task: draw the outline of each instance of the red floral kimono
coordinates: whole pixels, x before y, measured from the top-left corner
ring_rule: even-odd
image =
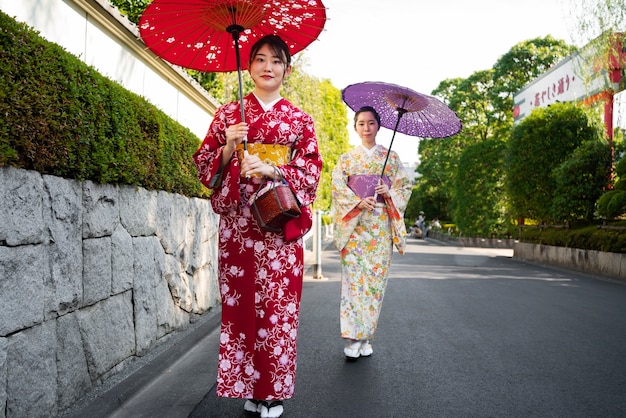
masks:
[[[302,235],[310,229],[312,221],[309,205],[313,202],[321,173],[322,160],[319,151],[312,118],[284,99],[280,99],[270,110],[264,111],[254,94],[249,94],[245,99],[245,116],[249,127],[248,142],[285,145],[291,148],[291,160],[278,168],[302,205],[300,217],[290,220],[282,233],[264,232],[259,229],[248,205],[249,198],[264,181],[259,178],[246,179],[240,176],[237,152],[223,170],[218,173],[227,127],[240,122],[240,110],[238,101],[228,104],[218,109],[202,145],[193,157],[201,180],[207,187],[213,188],[211,199],[213,210],[220,215],[219,246],[219,282],[222,301],[222,317],[217,385],[216,394],[223,397],[268,400],[293,398],[296,372],[296,344],[304,267],[304,259]],[[210,181],[221,176],[218,182]]]

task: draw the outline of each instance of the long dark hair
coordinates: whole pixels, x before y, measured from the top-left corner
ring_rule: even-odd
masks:
[[[371,106],[364,106],[362,107],[356,111],[354,118],[354,122],[355,128],[357,122],[358,116],[362,113],[367,112],[371,112],[374,116],[376,121],[377,121],[379,128],[381,123],[380,117],[377,111]]]
[[[279,36],[272,34],[264,36],[254,43],[250,50],[249,63],[249,67],[258,52],[264,45],[268,45],[270,49],[271,49],[275,56],[279,57],[284,64],[286,69],[291,63],[291,55],[289,49],[287,45]]]

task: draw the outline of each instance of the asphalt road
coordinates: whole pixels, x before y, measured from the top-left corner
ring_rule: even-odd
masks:
[[[285,417],[626,417],[626,285],[579,273],[521,262],[511,258],[512,251],[445,246],[433,241],[410,239],[405,256],[395,253],[372,356],[352,362],[345,361],[338,320],[340,280],[338,252],[330,245],[324,251],[322,269],[325,280],[307,279],[304,285],[299,336],[298,367],[295,398],[285,402]],[[151,369],[163,368],[141,384],[132,376],[86,407],[91,416],[124,417],[245,417],[242,400],[217,398],[214,389],[219,335],[216,316],[188,337],[194,341],[191,347],[180,344],[179,353],[166,353],[149,364],[140,374],[149,375]]]

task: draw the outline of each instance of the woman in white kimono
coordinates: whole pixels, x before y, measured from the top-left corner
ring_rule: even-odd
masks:
[[[362,142],[351,151],[340,156],[332,176],[332,196],[335,215],[334,244],[341,253],[342,280],[340,310],[341,337],[346,339],[345,356],[349,359],[372,355],[373,351],[371,341],[375,333],[386,287],[394,244],[400,253],[404,253],[406,233],[403,214],[411,194],[412,186],[397,153],[376,144],[376,136],[380,127],[380,117],[374,108],[367,106],[356,111],[354,127]],[[386,169],[381,179],[383,165]],[[389,151],[389,156],[386,166],[385,161]]]

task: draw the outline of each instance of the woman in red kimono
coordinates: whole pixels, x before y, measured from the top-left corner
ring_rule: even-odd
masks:
[[[311,228],[312,218],[309,206],[314,200],[322,165],[312,118],[279,95],[282,82],[291,70],[291,57],[286,44],[278,36],[270,35],[260,39],[252,48],[248,70],[255,85],[253,92],[244,98],[245,122],[241,121],[239,102],[228,103],[218,109],[202,144],[194,156],[200,180],[213,191],[210,198],[213,210],[220,215],[219,242],[219,283],[222,302],[221,336],[216,394],[222,397],[248,399],[243,407],[246,411],[260,413],[262,417],[279,417],[283,411],[282,400],[293,398],[296,372],[296,343],[304,268],[303,235]],[[301,205],[301,215],[289,221],[280,233],[266,232],[259,228],[250,210],[249,199],[267,179],[285,179]],[[249,154],[242,151],[243,137],[247,137]]]

